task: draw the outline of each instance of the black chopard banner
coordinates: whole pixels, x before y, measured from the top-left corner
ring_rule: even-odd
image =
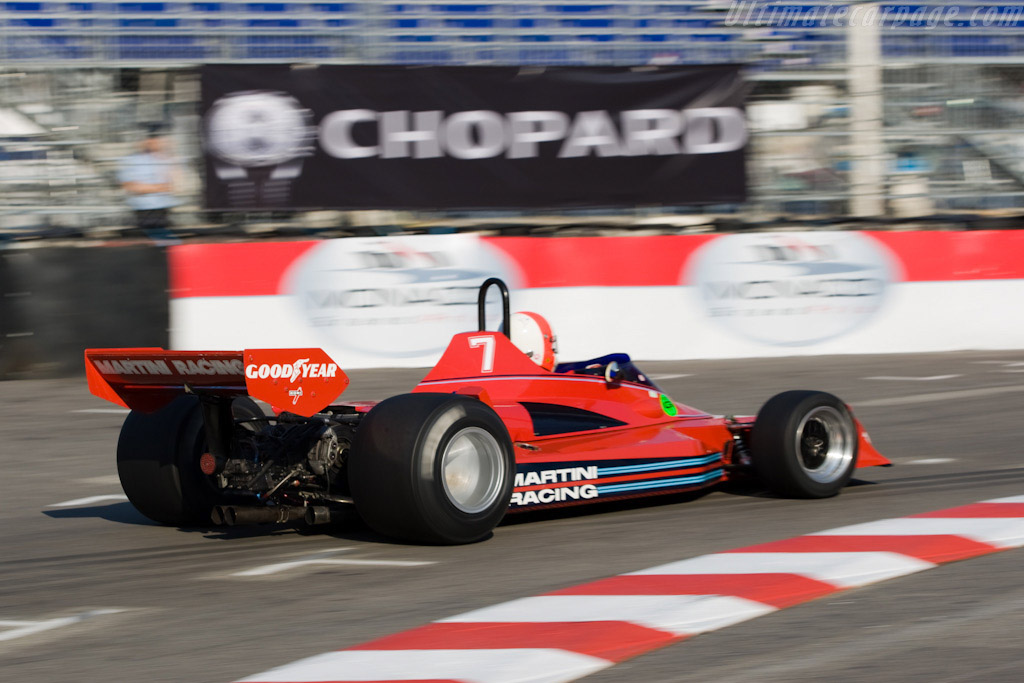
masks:
[[[206,166],[206,201],[208,208],[436,208],[616,206],[733,203],[746,199],[744,158],[747,135],[743,106],[745,87],[737,66],[565,67],[451,67],[212,65],[202,71],[202,135]]]

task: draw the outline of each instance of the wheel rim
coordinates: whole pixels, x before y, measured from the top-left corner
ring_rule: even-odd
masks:
[[[820,483],[831,483],[842,477],[853,457],[854,445],[852,429],[846,417],[836,409],[830,406],[820,406],[810,411],[801,421],[796,431],[796,450],[801,468],[813,481]]]
[[[504,485],[503,454],[497,439],[487,431],[478,427],[467,427],[456,433],[447,444],[441,459],[441,478],[446,496],[457,509],[468,514],[476,514],[488,509],[497,499]]]

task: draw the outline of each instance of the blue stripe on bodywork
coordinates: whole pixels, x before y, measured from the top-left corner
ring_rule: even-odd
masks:
[[[600,495],[622,492],[700,484],[708,482],[722,477],[724,470],[716,469],[703,474],[691,476],[649,480],[610,485],[600,485],[596,487]]]
[[[692,467],[706,465],[721,461],[722,453],[715,453],[707,456],[688,458],[668,461],[664,461],[634,465],[611,467],[598,467],[598,476],[606,476],[677,468],[682,467]]]

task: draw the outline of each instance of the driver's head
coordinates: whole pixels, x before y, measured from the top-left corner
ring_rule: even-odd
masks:
[[[511,315],[509,337],[513,344],[536,363],[546,370],[553,371],[555,367],[556,339],[547,320],[541,315],[531,312],[518,312]]]

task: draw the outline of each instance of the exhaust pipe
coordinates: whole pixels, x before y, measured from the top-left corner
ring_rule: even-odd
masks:
[[[226,524],[226,518],[224,512],[224,508],[221,506],[213,506],[211,513],[211,520],[214,525],[222,525]]]
[[[318,525],[331,523],[334,519],[331,509],[325,506],[308,506],[305,511],[304,520],[309,525]]]
[[[286,506],[263,507],[251,506],[216,506],[211,515],[212,521],[217,524],[225,524],[229,526],[251,524],[286,523],[302,517],[304,512],[303,508]]]

